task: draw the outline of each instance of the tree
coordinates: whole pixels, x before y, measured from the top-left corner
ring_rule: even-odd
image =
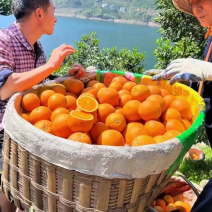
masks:
[[[10,15],[11,13],[11,1],[13,0],[0,0],[0,15]]]
[[[100,70],[115,70],[128,71],[138,73],[142,73],[144,70],[144,66],[142,63],[145,58],[145,53],[140,53],[135,47],[132,51],[125,48],[119,51],[118,51],[116,46],[110,49],[108,48],[101,49],[99,46],[99,41],[96,36],[96,32],[93,32],[88,35],[83,35],[80,41],[75,43],[76,47],[75,50],[75,54],[69,55],[65,60],[63,64],[60,69],[55,72],[61,76],[66,75],[73,63],[78,63],[83,65],[83,67],[94,66]]]
[[[154,20],[159,23],[161,27],[159,31],[163,37],[157,40],[156,42],[158,46],[153,53],[156,57],[157,63],[155,66],[157,68],[166,68],[169,63],[173,60],[179,58],[185,58],[190,57],[198,59],[203,59],[203,55],[204,49],[206,45],[206,41],[204,38],[206,31],[198,22],[196,18],[190,15],[184,13],[175,8],[172,1],[168,0],[157,0],[158,8],[157,8],[160,12],[159,17]]]

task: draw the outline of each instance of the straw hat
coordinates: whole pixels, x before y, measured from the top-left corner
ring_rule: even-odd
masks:
[[[194,16],[191,5],[189,0],[173,0],[173,3],[175,6],[177,8],[181,11]]]

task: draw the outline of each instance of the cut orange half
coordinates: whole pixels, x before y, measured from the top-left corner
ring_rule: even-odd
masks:
[[[98,106],[98,102],[93,98],[89,96],[80,96],[77,100],[77,104],[78,108],[82,110],[82,111],[89,112],[93,112],[97,110]]]
[[[75,111],[71,111],[68,120],[68,124],[70,128],[73,132],[82,132],[86,133],[90,131],[93,126],[94,122],[94,118],[93,115],[80,111],[73,110]]]

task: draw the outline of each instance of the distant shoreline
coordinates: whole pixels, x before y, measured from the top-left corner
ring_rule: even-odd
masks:
[[[111,19],[104,19],[92,17],[90,18],[86,18],[88,17],[72,14],[66,14],[58,12],[55,12],[55,15],[61,17],[70,17],[84,19],[94,20],[103,21],[118,23],[129,24],[136,25],[140,25],[152,27],[160,27],[160,25],[156,23],[153,22],[145,23],[141,21],[132,20],[118,19],[115,20]]]

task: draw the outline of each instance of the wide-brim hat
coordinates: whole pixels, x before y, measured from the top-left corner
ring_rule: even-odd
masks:
[[[175,7],[181,11],[194,16],[192,9],[192,7],[189,0],[173,0],[173,5],[174,3]]]

